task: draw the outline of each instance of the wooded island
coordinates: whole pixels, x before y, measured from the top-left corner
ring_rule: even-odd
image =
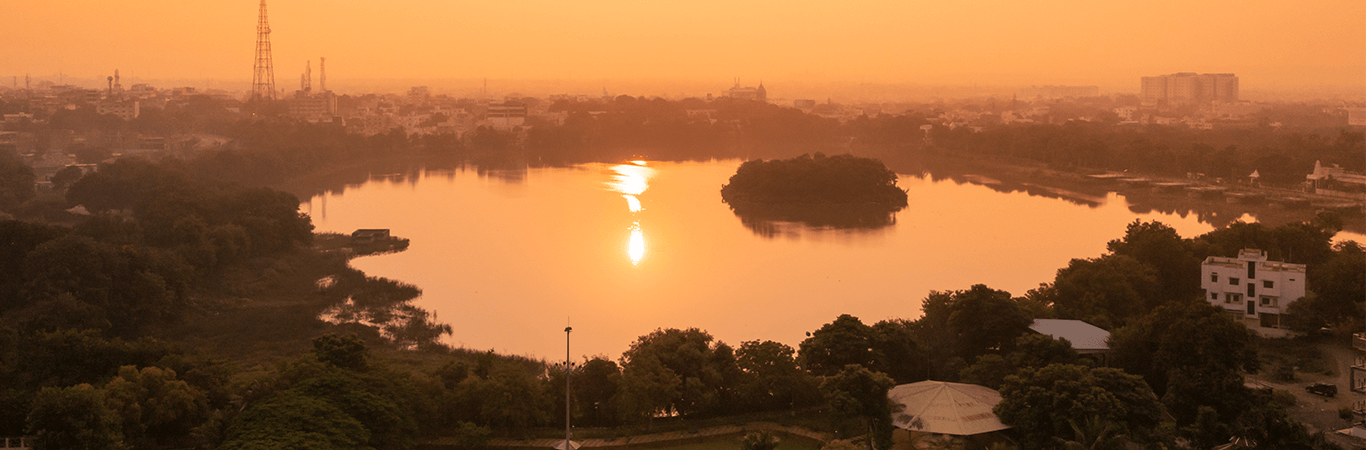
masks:
[[[736,210],[752,206],[793,205],[868,205],[895,211],[907,205],[907,193],[895,185],[898,176],[877,159],[858,157],[846,154],[827,157],[822,152],[783,160],[751,160],[742,164],[721,191],[722,199]]]

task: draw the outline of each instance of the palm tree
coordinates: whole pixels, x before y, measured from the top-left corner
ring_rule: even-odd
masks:
[[[1121,430],[1119,426],[1114,423],[1096,416],[1092,416],[1087,418],[1083,424],[1079,426],[1075,421],[1069,419],[1069,424],[1074,432],[1074,440],[1067,440],[1056,438],[1065,450],[1105,450],[1117,447],[1126,441],[1124,435],[1118,434]]]

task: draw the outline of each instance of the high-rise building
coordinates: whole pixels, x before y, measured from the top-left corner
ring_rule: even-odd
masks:
[[[1144,105],[1173,105],[1196,104],[1212,102],[1238,102],[1238,78],[1233,74],[1226,73],[1220,74],[1177,73],[1175,74],[1141,78],[1141,99]]]

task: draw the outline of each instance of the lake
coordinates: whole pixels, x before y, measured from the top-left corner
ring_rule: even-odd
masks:
[[[354,259],[353,266],[369,274],[416,285],[424,291],[415,304],[435,313],[437,320],[454,327],[448,345],[556,360],[565,353],[565,326],[573,326],[571,355],[617,357],[638,337],[659,328],[699,328],[735,347],[748,340],[773,340],[796,347],[805,335],[842,314],[853,314],[869,324],[888,318],[918,318],[922,299],[932,290],[963,290],[977,283],[1019,295],[1050,280],[1070,259],[1096,257],[1136,219],[1162,221],[1189,238],[1214,228],[1198,214],[1135,207],[1122,195],[1111,192],[1074,199],[992,189],[989,177],[942,179],[923,175],[901,175],[897,185],[908,191],[910,206],[891,215],[841,222],[839,212],[824,217],[740,218],[721,202],[719,190],[742,161],[728,160],[705,162],[633,162],[553,168],[488,169],[466,164],[443,169],[417,168],[390,174],[377,168],[363,182],[319,192],[300,205],[320,231],[348,233],[359,228],[387,228],[412,243],[405,252]],[[1338,237],[1362,240],[1360,233],[1344,233]]]

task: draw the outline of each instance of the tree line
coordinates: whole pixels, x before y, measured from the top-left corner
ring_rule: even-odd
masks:
[[[562,124],[530,116],[525,127],[505,131],[481,127],[459,135],[408,135],[399,128],[371,136],[352,135],[338,124],[312,124],[288,117],[272,105],[240,105],[195,95],[169,104],[165,110],[145,107],[143,116],[129,123],[96,115],[92,107],[58,111],[18,131],[34,131],[46,146],[44,136],[64,130],[80,132],[215,133],[234,139],[234,144],[190,157],[195,175],[268,186],[274,180],[353,161],[400,155],[443,155],[508,158],[534,166],[643,158],[666,160],[781,158],[816,152],[837,153],[935,152],[964,156],[1035,162],[1070,171],[1129,171],[1181,177],[1192,174],[1237,181],[1258,170],[1263,183],[1286,185],[1301,183],[1317,161],[1361,172],[1366,165],[1358,156],[1366,151],[1366,133],[1318,120],[1293,120],[1315,112],[1286,107],[1271,108],[1257,122],[1205,130],[1163,125],[1120,125],[1096,105],[1053,104],[1046,123],[1004,124],[976,105],[963,106],[984,114],[968,126],[940,126],[945,105],[921,105],[899,114],[864,115],[845,121],[766,103],[726,98],[670,100],[622,95],[605,101],[556,101],[549,110],[567,115]],[[96,162],[109,154],[76,149]],[[255,114],[236,115],[227,108],[243,108]],[[1268,125],[1272,119],[1288,123],[1281,128]],[[5,192],[0,188],[0,208],[4,208]]]

